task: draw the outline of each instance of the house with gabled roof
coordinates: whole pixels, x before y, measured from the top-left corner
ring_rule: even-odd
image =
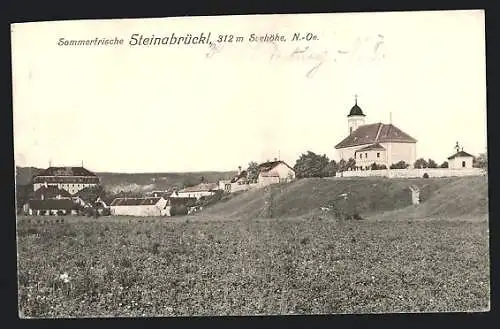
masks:
[[[454,169],[460,169],[473,168],[473,164],[474,156],[468,153],[463,151],[463,147],[460,151],[458,151],[454,154],[448,157],[448,164],[449,168]]]
[[[37,199],[41,200],[48,199],[55,199],[70,198],[71,200],[72,195],[66,190],[60,188],[56,186],[43,186],[33,192],[33,199]]]
[[[170,198],[175,198],[179,197],[184,198],[193,198],[200,199],[201,197],[205,197],[210,196],[214,194],[218,191],[218,183],[208,183],[202,182],[196,185],[187,187],[173,192],[170,196]]]
[[[248,172],[242,169],[239,165],[237,174],[230,179],[222,180],[219,181],[219,189],[229,193],[247,190],[251,188],[254,184],[249,184],[248,177]]]
[[[30,215],[56,215],[60,214],[63,215],[75,213],[76,215],[76,206],[72,199],[65,198],[61,199],[54,198],[50,199],[32,199],[28,201],[28,210]]]
[[[259,170],[258,181],[258,185],[262,186],[266,186],[272,184],[282,183],[286,183],[290,182],[295,179],[295,170],[284,161],[275,159],[274,161],[269,161],[259,164],[258,168]]]
[[[356,97],[355,104],[351,109],[348,115],[348,135],[334,147],[338,153],[339,160],[343,159],[347,161],[352,158],[356,161],[356,169],[361,170],[368,170],[373,163],[379,165],[383,165],[388,168],[393,164],[403,161],[412,167],[416,159],[416,146],[417,140],[402,130],[391,123],[385,124],[380,122],[371,124],[365,124],[365,115],[357,103]]]
[[[110,213],[113,215],[136,216],[163,216],[168,203],[166,199],[162,197],[145,197],[143,198],[117,198],[112,201],[110,205]]]

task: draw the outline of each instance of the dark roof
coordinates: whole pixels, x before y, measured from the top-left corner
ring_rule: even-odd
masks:
[[[240,179],[248,177],[247,176],[247,171],[241,171],[241,173],[232,178],[230,182],[232,183],[236,182]]]
[[[468,153],[463,151],[460,151],[456,153],[449,157],[448,156],[448,160],[455,159],[453,158],[460,157],[474,157],[474,156]]]
[[[167,189],[169,190],[158,190],[147,192],[147,195],[153,197],[160,197],[167,198],[171,195],[173,191],[172,189]]]
[[[348,115],[348,117],[353,116],[365,116],[361,108],[356,103],[351,109]]]
[[[389,142],[415,143],[417,140],[410,136],[395,126],[391,124],[376,123],[361,126],[334,147],[337,149],[361,145]]]
[[[59,176],[38,176],[33,178],[33,183],[42,183],[42,184],[46,182],[50,184],[50,183],[65,184],[99,184],[99,178],[96,176]]]
[[[32,199],[28,201],[29,207],[34,210],[69,210],[74,209],[75,205],[75,203],[70,199],[52,199],[38,200]]]
[[[284,164],[285,165],[292,170],[295,170],[283,161],[279,160],[276,161],[270,161],[259,164],[259,171],[262,172],[266,172],[271,170],[280,164]]]
[[[214,183],[200,183],[200,184],[193,186],[187,187],[179,191],[179,193],[184,192],[184,193],[189,192],[195,192],[210,191],[218,189],[218,185]]]
[[[132,206],[151,205],[155,205],[162,198],[154,197],[147,197],[143,198],[118,198],[114,199],[110,205],[111,206]]]
[[[84,201],[87,202],[92,202],[96,201],[99,196],[98,194],[102,194],[100,193],[96,193],[96,188],[97,187],[86,187],[82,189],[73,194],[73,196],[78,197]],[[101,192],[102,191],[97,191],[97,192]]]
[[[44,199],[51,198],[55,198],[59,195],[63,197],[71,197],[71,194],[67,191],[63,189],[61,189],[56,186],[42,186],[34,192],[34,199],[41,199],[43,194]]]
[[[374,143],[376,144],[372,144],[365,147],[359,148],[361,149],[356,150],[356,152],[360,152],[374,150],[385,150],[385,148],[378,143]]]
[[[193,206],[196,204],[197,200],[196,198],[192,197],[172,197],[168,199],[170,205],[178,205]]]
[[[90,171],[83,167],[49,167],[35,176],[73,176],[96,177],[96,174]]]

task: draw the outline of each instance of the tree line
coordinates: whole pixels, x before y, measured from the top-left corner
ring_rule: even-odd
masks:
[[[307,151],[298,158],[294,166],[295,173],[297,178],[318,177],[331,177],[336,176],[336,173],[341,173],[345,171],[356,169],[356,163],[355,159],[351,158],[348,160],[341,159],[340,161],[330,160],[325,154],[321,155],[315,153],[311,151]],[[449,168],[449,163],[445,161],[439,165],[432,159],[425,160],[424,158],[419,158],[414,162],[413,167],[416,168]],[[487,157],[486,152],[474,158],[473,165],[475,167],[486,169],[487,167]],[[411,165],[403,161],[398,162],[390,165],[390,169],[405,169]],[[380,165],[373,163],[370,167],[371,170],[378,170],[387,169],[386,165]]]

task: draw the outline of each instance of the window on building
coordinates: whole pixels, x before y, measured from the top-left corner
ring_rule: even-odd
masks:
[[[466,165],[465,161],[462,161],[462,167],[464,168]]]
[[[377,152],[377,158],[380,158],[380,152]]]
[[[360,160],[362,158],[362,154],[360,154]]]
[[[367,153],[365,153],[365,158],[367,158]]]

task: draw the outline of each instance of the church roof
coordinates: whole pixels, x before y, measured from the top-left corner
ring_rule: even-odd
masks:
[[[468,153],[463,151],[460,151],[456,153],[449,157],[448,156],[448,160],[455,159],[453,158],[460,157],[472,157],[474,156]]]
[[[351,109],[348,115],[348,117],[353,116],[365,116],[361,108],[356,103]]]
[[[361,126],[359,127],[334,147],[338,149],[361,145],[389,142],[410,143],[416,143],[417,140],[404,132],[402,130],[391,124],[376,123]]]
[[[359,148],[361,149],[356,150],[356,152],[360,152],[374,150],[385,150],[385,148],[381,145],[378,143],[374,143],[376,144],[372,144],[365,147]]]
[[[357,95],[355,95],[355,104],[351,109],[348,115],[348,117],[355,116],[365,116],[361,108],[358,106],[357,101]]]

